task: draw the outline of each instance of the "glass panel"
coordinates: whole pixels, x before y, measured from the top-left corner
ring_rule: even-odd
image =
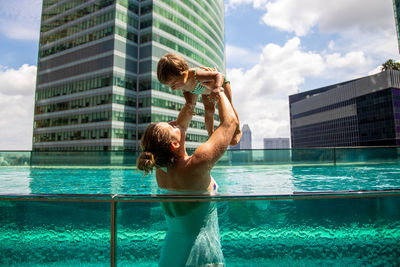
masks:
[[[116,205],[116,230],[116,266],[157,266],[163,241],[165,237],[165,232],[166,228],[162,210],[159,203],[155,202],[135,203],[118,202]]]
[[[385,197],[381,198],[361,198],[296,200],[278,201],[240,201],[219,203],[219,217],[222,247],[227,266],[345,266],[398,265],[400,261],[400,212],[397,207],[400,203],[400,197]]]
[[[30,151],[0,151],[0,166],[28,166],[30,165],[30,161],[31,153]]]
[[[309,192],[321,192],[352,191],[356,192],[370,190],[400,190],[400,182],[398,178],[400,174],[400,164],[368,164],[364,165],[299,165],[295,166],[289,165],[259,165],[216,167],[210,173],[219,185],[218,193],[223,196],[270,195],[288,195]],[[136,170],[133,154],[130,160],[125,157],[127,154],[120,151],[120,156],[108,159],[110,167],[84,165],[72,167],[68,163],[69,157],[61,158],[58,162],[54,160],[51,165],[28,167],[0,167],[0,194],[114,194],[127,194],[132,196],[160,194],[156,181],[154,172],[150,175],[143,177],[143,173]],[[81,161],[89,163],[92,159],[82,157]],[[44,154],[56,158],[57,152]],[[118,165],[122,160],[126,160],[126,166]],[[78,153],[71,152],[69,156],[76,155]]]
[[[48,202],[10,201],[0,200],[0,266],[110,266],[110,203],[78,202]]]
[[[336,148],[335,153],[336,163],[348,163],[355,162],[360,163],[367,162],[374,163],[383,162],[387,163],[392,162],[398,162],[398,152],[396,147],[388,148],[350,148],[352,149],[344,148]]]
[[[373,164],[380,163],[397,164],[399,160],[400,149],[396,147],[372,148],[331,148],[309,149],[287,149],[243,150],[227,150],[218,162],[217,166],[263,165],[274,165],[289,164],[294,166],[301,165],[331,165],[331,166],[343,164]],[[59,151],[0,151],[0,166],[23,166],[36,165],[49,166],[58,165],[65,166],[66,164],[78,166],[119,166],[134,167],[139,152],[133,151],[91,151],[96,149],[91,148],[87,148],[88,151],[67,151],[63,148],[59,148]],[[124,139],[129,139],[133,138],[134,132],[130,130],[116,131],[121,129],[115,129],[107,135],[109,139],[112,134],[121,138],[124,133]],[[94,131],[81,131],[81,136],[89,135],[88,139],[101,138],[102,132],[98,131],[97,136]],[[187,137],[196,140],[202,140],[203,136],[190,135]],[[54,138],[56,139],[59,137],[64,140],[70,136],[57,136],[62,133],[57,133]],[[203,124],[196,122],[197,124],[192,127],[201,128]]]
[[[292,149],[292,159],[293,163],[301,164],[305,164],[314,162],[325,163],[333,163],[334,161],[334,153],[333,149],[325,149],[321,148],[323,149]]]
[[[52,33],[40,39],[40,45],[45,45],[74,34],[114,19],[115,14],[114,10],[110,12],[101,14],[80,22],[74,25]],[[64,18],[62,18],[49,25],[44,25],[42,28],[42,32],[53,29],[59,25],[57,24],[63,24],[72,21],[77,20],[79,16],[87,15],[94,11],[90,11],[90,7],[86,10],[80,10],[75,13],[77,14],[71,14]],[[112,0],[107,3],[112,4]]]
[[[134,151],[69,151],[71,152],[63,151],[42,151],[38,152],[34,151],[36,152],[32,152],[32,166],[69,166],[73,165],[78,166],[125,166],[130,167],[135,166],[138,153]]]
[[[221,257],[218,243],[221,243],[223,256],[226,266],[368,266],[372,265],[393,266],[400,264],[400,212],[398,208],[400,201],[400,196],[381,197],[318,199],[261,200],[206,202],[117,203],[117,266],[156,266],[161,261],[168,266],[176,266],[176,261],[184,264],[192,263],[196,266],[204,266],[208,263],[219,263]]]

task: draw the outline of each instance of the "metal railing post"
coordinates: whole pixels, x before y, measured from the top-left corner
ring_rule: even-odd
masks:
[[[336,149],[334,146],[333,151],[333,158],[334,166],[336,166]]]
[[[111,267],[114,267],[115,265],[115,223],[116,213],[115,208],[116,204],[113,198],[111,201],[111,256],[110,254],[111,258],[110,259]]]

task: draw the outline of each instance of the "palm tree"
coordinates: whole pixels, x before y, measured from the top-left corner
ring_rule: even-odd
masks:
[[[382,65],[382,71],[391,70],[396,70],[400,71],[400,63],[398,62],[393,61],[395,60],[390,59],[388,60],[383,64]]]

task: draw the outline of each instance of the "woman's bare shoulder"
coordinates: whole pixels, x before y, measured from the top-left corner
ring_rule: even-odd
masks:
[[[197,148],[191,156],[189,161],[188,162],[188,166],[193,169],[198,169],[202,171],[209,170],[211,169],[213,165],[212,162],[212,158],[209,151],[211,149],[209,145],[210,144],[205,143],[203,144]]]

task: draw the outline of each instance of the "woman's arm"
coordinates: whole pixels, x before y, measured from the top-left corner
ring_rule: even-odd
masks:
[[[198,96],[198,95],[187,92],[183,92],[186,102],[185,104],[180,111],[178,117],[176,121],[176,125],[185,130],[187,129],[194,114],[194,110]]]
[[[229,145],[238,126],[238,121],[231,104],[223,92],[216,93],[220,120],[220,124],[214,133],[210,136],[209,140],[197,148],[194,153],[191,160],[192,160],[191,164],[199,166],[200,165],[207,165],[208,170],[212,170],[211,169],[226,150]]]

